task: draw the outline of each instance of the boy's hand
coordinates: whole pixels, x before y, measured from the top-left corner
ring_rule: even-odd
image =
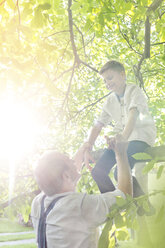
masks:
[[[84,162],[84,154],[86,150],[88,147],[88,146],[85,142],[79,149],[76,153],[74,157],[75,164],[79,172],[81,170],[83,162]]]
[[[80,171],[82,167],[83,163],[84,162],[88,169],[91,171],[92,167],[89,164],[90,161],[94,162],[94,160],[91,155],[90,152],[90,150],[89,143],[87,142],[83,144],[77,152],[74,157],[74,159],[77,169]]]
[[[114,150],[115,148],[115,137],[111,137],[105,136],[106,142],[108,145],[108,149],[110,150]]]

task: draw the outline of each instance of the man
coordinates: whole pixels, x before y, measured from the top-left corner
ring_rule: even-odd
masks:
[[[46,238],[47,248],[97,248],[96,235],[96,229],[98,226],[106,221],[106,217],[109,212],[111,207],[116,201],[116,196],[124,197],[126,193],[132,195],[132,180],[127,155],[127,144],[121,135],[116,135],[114,142],[114,150],[116,155],[118,170],[118,188],[112,192],[108,192],[104,194],[90,195],[75,192],[77,182],[80,177],[79,171],[80,172],[83,162],[84,153],[86,149],[86,145],[83,145],[74,157],[74,161],[64,155],[54,151],[44,154],[39,161],[35,173],[36,180],[42,192],[33,200],[31,214],[35,232],[37,237],[38,228],[40,229],[41,224],[39,224],[41,204],[44,198],[44,208],[47,209],[50,203],[56,198],[61,197],[46,217]],[[43,247],[41,243],[39,247]]]

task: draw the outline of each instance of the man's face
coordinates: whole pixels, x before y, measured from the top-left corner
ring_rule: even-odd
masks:
[[[108,90],[112,91],[116,93],[120,93],[121,89],[125,84],[125,79],[126,77],[124,72],[119,72],[109,69],[110,70],[106,70],[102,75],[104,79],[105,84]]]
[[[70,185],[67,186],[70,186],[71,188],[73,189],[70,189],[74,191],[76,187],[77,181],[79,180],[80,176],[80,175],[77,171],[75,164],[75,161],[71,159],[67,158],[66,162],[68,166],[69,172],[70,181],[69,179],[70,184],[69,182]]]

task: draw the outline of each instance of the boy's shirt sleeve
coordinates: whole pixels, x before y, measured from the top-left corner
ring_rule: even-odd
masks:
[[[148,106],[146,98],[142,91],[138,86],[134,85],[134,86],[130,93],[130,99],[129,110],[133,108],[137,108],[138,112],[141,113],[146,113],[146,110],[148,113]]]

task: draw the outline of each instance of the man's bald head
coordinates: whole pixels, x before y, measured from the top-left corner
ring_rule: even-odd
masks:
[[[39,186],[39,187],[46,195],[50,196],[54,194],[61,193],[62,186],[63,182],[63,176],[64,172],[67,172],[70,177],[74,179],[76,175],[76,171],[72,160],[68,157],[65,155],[55,151],[49,151],[51,152],[47,152],[42,155],[38,162],[38,166],[36,168],[34,173],[35,173],[36,180]]]

